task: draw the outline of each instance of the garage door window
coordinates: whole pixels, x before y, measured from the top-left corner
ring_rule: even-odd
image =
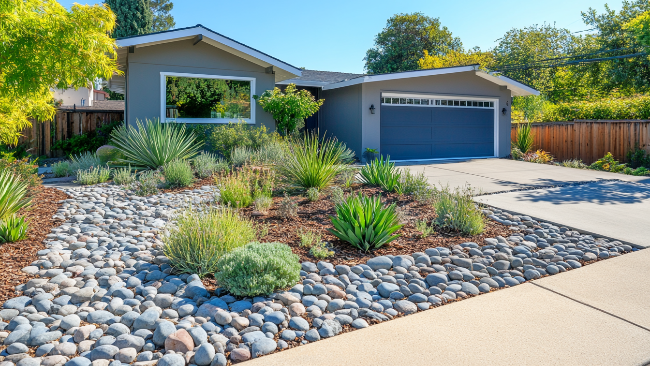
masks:
[[[433,106],[456,107],[488,108],[494,108],[494,102],[488,101],[445,99],[434,99],[412,98],[405,98],[385,97],[381,99],[383,105],[406,105]]]

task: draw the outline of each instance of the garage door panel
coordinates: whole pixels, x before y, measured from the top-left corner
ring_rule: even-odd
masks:
[[[439,126],[434,128],[433,138],[433,142],[437,144],[440,143],[464,143],[473,142],[471,143],[482,142],[493,143],[493,126],[461,126],[446,125],[444,126]]]
[[[434,145],[433,154],[436,158],[452,158],[473,157],[492,156],[494,153],[493,144],[489,143],[460,143],[446,144],[442,143]]]
[[[381,109],[381,127],[396,126],[400,127],[405,126],[416,126],[421,125],[430,126],[431,122],[432,112],[431,108],[413,107],[387,107]]]
[[[432,152],[433,146],[428,143],[426,144],[390,144],[382,145],[381,149],[382,155],[386,156],[390,156],[391,160],[418,159],[430,159],[434,157]]]
[[[404,126],[384,127],[381,130],[381,141],[394,144],[399,143],[427,142],[430,143],[433,135],[433,128],[430,126],[409,126],[405,128]]]

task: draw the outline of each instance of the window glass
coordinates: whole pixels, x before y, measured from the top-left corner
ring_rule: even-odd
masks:
[[[421,103],[421,100],[419,99],[413,99],[413,104],[418,105],[422,104]]]
[[[229,118],[236,119],[251,118],[251,81],[184,77],[166,76],[166,121],[173,121],[177,118]]]
[[[441,101],[439,100],[435,100],[435,105],[441,105]]]
[[[478,102],[477,101],[473,101],[472,103],[474,107],[477,107],[478,106]]]
[[[429,105],[429,100],[427,99],[422,99],[421,102],[422,105]]]
[[[447,105],[447,100],[442,100],[441,103],[443,105]]]
[[[494,102],[489,102],[489,107],[494,107]]]
[[[407,100],[407,104],[414,104],[414,102],[412,98],[408,98]]]
[[[392,98],[392,104],[399,104],[399,98]]]
[[[399,104],[406,104],[406,98],[399,98]]]
[[[460,105],[460,101],[456,101],[458,100],[454,101],[454,106],[459,106]]]
[[[460,101],[460,106],[467,106],[466,101]]]

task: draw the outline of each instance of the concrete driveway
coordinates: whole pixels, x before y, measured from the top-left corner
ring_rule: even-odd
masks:
[[[432,185],[441,185],[460,186],[468,184],[487,195],[480,196],[476,200],[498,208],[527,215],[605,237],[615,238],[640,247],[650,247],[650,233],[647,229],[650,215],[650,177],[638,177],[619,174],[530,163],[503,159],[485,159],[457,162],[447,162],[418,165],[405,165],[401,167],[416,172],[423,172]],[[585,182],[589,184],[571,185]]]

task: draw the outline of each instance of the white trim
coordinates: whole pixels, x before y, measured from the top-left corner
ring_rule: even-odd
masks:
[[[404,161],[446,160],[459,159],[493,158],[499,157],[499,115],[500,111],[499,102],[499,98],[493,97],[469,96],[434,94],[422,94],[391,92],[380,92],[380,100],[384,97],[399,97],[429,99],[443,99],[476,100],[494,102],[494,107],[471,107],[453,106],[453,107],[433,105],[421,105],[409,104],[403,105],[385,104],[380,102],[381,107],[401,106],[414,107],[427,107],[450,108],[492,109],[494,109],[494,117],[493,121],[494,125],[494,134],[493,138],[494,152],[494,156],[474,157],[452,158],[422,159],[400,160],[395,160],[395,162]],[[381,143],[380,145],[380,154],[381,152]],[[380,119],[381,117],[381,110],[380,112]]]
[[[492,82],[498,85],[507,86],[511,91],[513,96],[521,96],[540,95],[539,91],[524,84],[502,75],[498,75],[480,70],[476,70],[476,75],[487,80]]]
[[[276,82],[276,85],[284,85],[295,84],[296,86],[313,87],[323,87],[330,84],[327,82],[312,81],[308,81],[294,80],[289,79],[280,82]]]
[[[250,81],[251,118],[236,119],[230,118],[177,118],[176,121],[180,123],[225,124],[231,122],[243,121],[249,124],[255,124],[256,122],[255,114],[256,106],[256,102],[253,96],[256,89],[256,78],[248,77],[201,74],[186,73],[164,72],[160,72],[160,89],[161,87],[160,100],[161,104],[160,108],[160,121],[166,121],[166,77],[169,76],[197,78],[231,80],[237,80]]]
[[[272,57],[210,30],[199,25],[194,27],[133,37],[123,39],[119,39],[115,42],[120,48],[124,47],[137,46],[141,47],[185,39],[188,39],[200,35],[213,41],[221,44],[231,49],[250,56],[260,61],[262,66],[274,66],[295,76],[291,77],[300,77],[302,74],[301,69],[295,67]]]
[[[324,90],[334,89],[369,82],[373,82],[394,80],[420,77],[438,75],[462,72],[475,71],[477,66],[461,66],[459,67],[454,67],[435,69],[431,69],[393,73],[389,74],[369,75],[359,77],[341,82],[329,84],[323,87]]]

